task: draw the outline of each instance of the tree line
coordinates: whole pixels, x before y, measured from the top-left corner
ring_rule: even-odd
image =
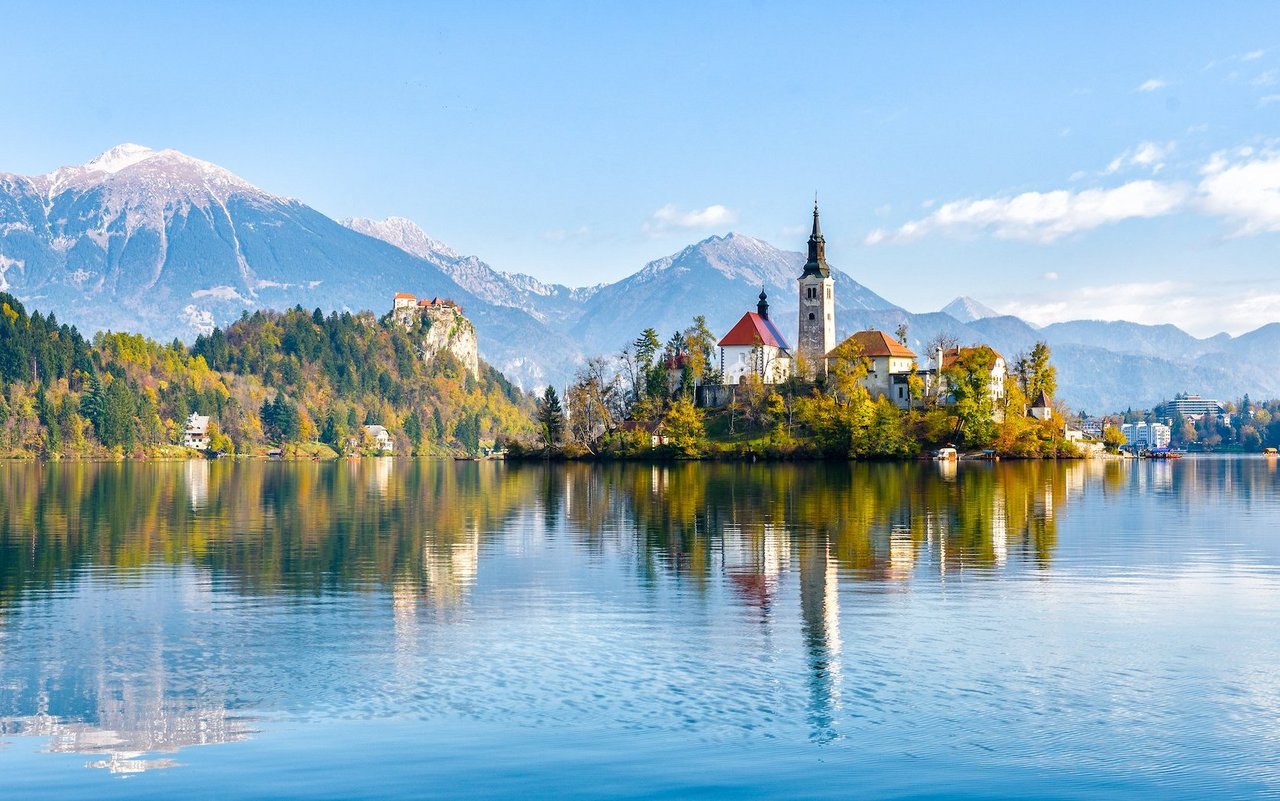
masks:
[[[724,378],[716,356],[716,340],[700,315],[686,328],[663,340],[655,329],[647,328],[615,354],[588,359],[562,394],[548,386],[538,404],[539,438],[522,444],[525,451],[574,457],[643,455],[658,451],[685,457],[725,455],[812,456],[874,459],[911,457],[929,448],[954,445],[1023,457],[1074,455],[1077,448],[1064,437],[1068,412],[1059,406],[1044,421],[1027,416],[1029,399],[1056,393],[1057,376],[1049,347],[1042,342],[1013,361],[999,393],[992,393],[992,371],[999,356],[990,346],[960,348],[945,335],[929,345],[929,351],[954,350],[930,388],[916,366],[906,378],[910,401],[901,409],[888,398],[870,393],[865,382],[870,364],[855,339],[838,344],[820,367],[797,360],[791,377],[779,384],[767,384],[756,374],[727,390],[728,402],[714,408],[696,403],[701,387],[719,387]],[[896,335],[905,343],[905,326]]]
[[[226,453],[259,451],[269,447],[343,453],[372,450],[362,426],[377,424],[388,428],[402,453],[475,452],[483,442],[532,431],[532,400],[491,367],[483,364],[477,379],[448,352],[425,358],[414,339],[419,333],[368,312],[323,314],[320,310],[257,311],[199,338],[190,348],[177,340],[165,345],[139,335],[103,332],[88,340],[73,327],[59,324],[53,314],[29,313],[15,297],[0,292],[0,456],[142,456],[180,453],[185,423],[192,412],[211,417],[211,447]]]

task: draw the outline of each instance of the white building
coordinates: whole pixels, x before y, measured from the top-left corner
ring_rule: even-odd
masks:
[[[1220,415],[1225,412],[1225,404],[1217,400],[1207,399],[1195,394],[1182,393],[1177,395],[1171,400],[1164,403],[1164,414],[1171,417],[1179,415],[1189,420],[1201,420],[1205,414]]]
[[[886,397],[900,408],[908,408],[911,402],[909,380],[913,367],[916,363],[916,354],[883,331],[875,330],[864,330],[856,333],[847,338],[839,347],[852,343],[866,361],[867,373],[862,382],[872,398]],[[829,356],[827,362],[829,370],[830,362]]]
[[[183,443],[185,447],[203,451],[208,449],[210,443],[209,430],[210,416],[203,416],[193,412],[187,420],[185,425]]]
[[[364,425],[363,428],[366,440],[371,441],[378,450],[388,454],[394,452],[394,441],[385,427],[380,425]]]
[[[1126,439],[1125,447],[1135,450],[1147,450],[1168,447],[1171,441],[1171,430],[1170,426],[1160,423],[1135,422],[1122,424],[1121,431]]]
[[[759,296],[758,311],[746,313],[739,321],[719,342],[720,366],[725,384],[740,384],[748,375],[755,374],[766,384],[776,384],[787,380],[793,372],[793,359],[788,345],[769,317],[766,293],[762,291]]]
[[[945,371],[952,367],[963,357],[968,357],[978,351],[985,349],[994,357],[988,376],[988,391],[993,403],[998,406],[1005,398],[1005,384],[1007,376],[1007,365],[1003,356],[986,344],[972,347],[960,347],[940,350],[937,358],[939,365],[942,384],[941,390],[947,397],[947,402],[953,402],[954,398],[946,384],[946,376]]]

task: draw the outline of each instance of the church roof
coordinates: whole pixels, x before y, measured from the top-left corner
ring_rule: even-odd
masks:
[[[855,333],[844,341],[855,341],[860,345],[863,357],[879,357],[916,358],[916,354],[901,344],[890,335],[882,331],[876,330],[868,330]]]
[[[789,350],[787,343],[771,320],[766,319],[754,312],[747,312],[739,321],[718,343],[720,347],[731,346],[754,346],[758,344],[772,346],[785,350]]]
[[[1042,388],[1037,394],[1031,405],[1034,408],[1051,408],[1051,402],[1045,391]]]

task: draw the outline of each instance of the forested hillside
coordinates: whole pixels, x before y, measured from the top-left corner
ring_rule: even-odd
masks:
[[[308,452],[367,450],[360,426],[375,423],[389,428],[402,453],[472,452],[493,437],[530,431],[529,401],[494,369],[483,364],[478,381],[447,353],[425,362],[414,343],[415,332],[367,313],[259,312],[201,338],[190,348],[177,341],[166,345],[132,334],[102,333],[89,341],[51,315],[29,314],[16,298],[0,292],[0,456],[83,456],[179,454],[185,418],[194,411],[212,417],[213,448],[226,452],[259,452],[274,446]]]

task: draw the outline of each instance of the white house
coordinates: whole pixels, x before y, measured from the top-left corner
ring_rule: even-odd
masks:
[[[847,338],[838,348],[848,343],[854,343],[867,364],[867,375],[862,381],[872,398],[884,396],[901,408],[908,408],[911,401],[908,379],[916,362],[916,354],[883,331],[875,330],[864,330],[856,333]],[[830,360],[828,356],[828,371],[830,368]]]
[[[766,293],[761,291],[757,312],[748,312],[739,321],[719,342],[720,368],[726,384],[740,384],[748,375],[755,374],[766,384],[776,384],[787,380],[792,375],[793,361],[790,349],[780,332],[769,318]]]
[[[210,442],[209,431],[210,417],[201,415],[193,412],[186,421],[183,442],[185,447],[203,451],[208,449]]]
[[[376,448],[382,452],[390,454],[394,451],[394,441],[385,427],[380,425],[364,425],[363,428],[366,439],[372,441]]]
[[[1007,376],[1007,366],[1004,357],[988,345],[979,345],[972,347],[959,347],[940,350],[938,358],[940,369],[942,386],[946,385],[945,371],[955,365],[957,361],[983,349],[990,351],[994,358],[988,377],[988,391],[993,403],[999,405],[1005,396],[1005,383]],[[946,394],[950,397],[950,389],[946,388]]]
[[[1039,420],[1044,421],[1050,420],[1053,412],[1051,401],[1043,389],[1039,391],[1029,407],[1028,414],[1032,417]]]

